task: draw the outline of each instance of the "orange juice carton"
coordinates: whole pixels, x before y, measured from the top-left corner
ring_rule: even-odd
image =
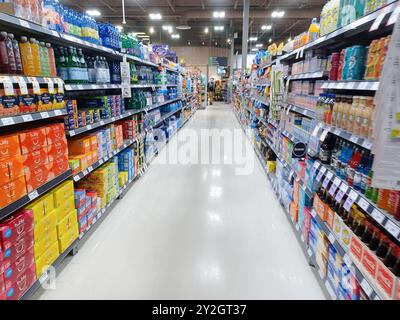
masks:
[[[20,93],[18,97],[19,109],[21,113],[31,113],[36,112],[38,111],[37,98],[33,93],[27,93],[29,94],[20,95]]]
[[[65,132],[65,128],[64,124],[60,123],[57,123],[49,125],[46,127],[47,143],[49,145],[50,145],[58,141],[66,139]]]
[[[36,275],[35,264],[30,265],[23,273],[19,274],[14,282],[8,281],[5,282],[7,300],[19,300],[24,294],[33,284],[36,280]]]
[[[48,182],[50,177],[52,176],[49,171],[47,167],[50,164],[46,164],[48,165],[35,169],[29,170],[29,171],[25,173],[26,188],[28,193],[33,191],[44,184]]]
[[[13,134],[11,135],[6,135],[0,136],[0,159],[4,159],[13,157],[21,154],[20,151],[20,145],[19,138],[17,134]]]
[[[53,108],[53,95],[48,92],[48,89],[44,88],[42,88],[40,89],[41,93],[37,96],[38,104],[38,111],[43,111],[52,110]]]
[[[24,237],[29,237],[33,239],[33,235],[32,231],[34,226],[33,213],[28,211],[26,212],[18,213],[4,220],[0,224],[0,238],[1,244],[3,251],[4,251],[11,247],[20,239]]]
[[[29,172],[30,170],[34,170],[41,167],[45,166],[49,161],[47,149],[47,147],[43,147],[45,148],[38,149],[28,153],[22,156],[24,168],[25,168],[25,172]]]
[[[4,184],[21,176],[24,175],[24,169],[23,162],[21,156],[16,156],[4,160],[0,160],[0,184]]]
[[[77,139],[76,139],[68,141],[68,146],[69,154],[72,155],[83,155],[89,152],[90,150],[90,138],[86,137],[83,138]]]
[[[46,133],[46,129],[45,127],[41,127],[39,128],[26,130],[19,134],[19,140],[21,149],[21,153],[24,155],[28,153],[36,150],[41,149],[47,145]]]
[[[22,176],[8,182],[7,183],[0,186],[0,191],[2,195],[0,198],[0,207],[2,208],[19,199],[26,195],[27,191],[24,177]]]

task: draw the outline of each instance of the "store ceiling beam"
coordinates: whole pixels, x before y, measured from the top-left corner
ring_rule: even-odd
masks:
[[[144,7],[140,4],[138,0],[134,0],[134,1],[139,8],[144,12],[146,13],[146,11],[145,7]]]
[[[172,4],[170,0],[167,0],[167,2],[171,10],[175,15],[176,11],[174,7],[173,2]]]
[[[236,0],[234,4],[234,10],[237,10],[239,0]]]
[[[205,10],[205,5],[203,0],[201,0],[202,11],[203,10]]]

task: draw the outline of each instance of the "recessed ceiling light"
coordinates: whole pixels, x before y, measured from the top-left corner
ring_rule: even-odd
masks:
[[[191,26],[190,26],[186,24],[187,25],[180,25],[176,27],[176,29],[181,30],[190,30],[191,28]]]
[[[121,25],[117,25],[116,28],[119,32],[122,32],[123,28]]]
[[[91,10],[87,10],[86,13],[91,16],[101,16],[101,12],[95,9]]]
[[[251,37],[250,36],[249,41],[257,41],[258,39],[258,37]]]
[[[260,51],[256,48],[253,48],[252,50],[253,52],[258,51]]]
[[[150,27],[149,29],[149,33],[152,34],[155,32],[155,31],[154,27]]]
[[[264,30],[271,30],[272,29],[272,25],[262,25],[261,29]]]
[[[189,47],[191,45],[191,41],[189,39],[188,43]]]
[[[229,37],[227,40],[228,45],[229,44],[231,43],[231,39]]]
[[[217,31],[223,31],[224,30],[224,26],[214,26],[214,30]]]
[[[224,18],[225,16],[225,12],[223,11],[214,11],[213,13],[213,17],[216,18]]]
[[[202,43],[203,47],[205,44],[205,42],[203,40]]]
[[[282,18],[284,16],[285,12],[283,11],[273,11],[271,15],[273,18]]]
[[[153,20],[160,20],[162,19],[162,15],[159,13],[150,13],[149,16],[150,19]]]
[[[137,35],[138,38],[149,38],[149,36],[147,35]]]
[[[209,32],[209,28],[207,26],[204,30],[205,33],[207,34]]]
[[[260,44],[256,44],[257,49],[258,48],[260,48],[264,45]]]
[[[270,38],[269,41],[270,44],[272,42],[272,38]]]
[[[173,27],[170,25],[165,25],[161,27],[163,28],[162,29],[169,32],[171,35],[173,31]]]
[[[180,35],[178,34],[173,34],[170,36],[174,39],[179,39],[180,37]]]

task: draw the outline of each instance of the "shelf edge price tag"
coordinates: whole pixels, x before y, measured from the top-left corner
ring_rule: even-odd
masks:
[[[320,181],[322,177],[325,173],[327,171],[326,167],[322,167],[319,172],[316,178],[317,182],[321,182]]]
[[[348,190],[348,186],[344,183],[343,182],[340,186],[339,191],[336,196],[335,199],[338,202],[340,202],[342,199],[344,195],[347,191]]]
[[[30,25],[28,21],[21,19],[19,19],[19,21],[20,25],[26,28],[30,28]]]
[[[370,204],[362,197],[360,197],[359,201],[358,199],[358,204],[363,210],[367,212],[368,209]]]
[[[43,120],[44,119],[49,118],[49,113],[47,112],[41,112],[40,114]]]
[[[329,241],[333,244],[334,243],[336,239],[334,235],[331,233],[330,233],[328,237]]]
[[[351,135],[349,140],[354,143],[358,143],[358,137],[355,135]]]
[[[334,180],[330,189],[329,192],[330,195],[333,196],[337,190],[340,184],[341,183],[340,178],[336,177]]]
[[[14,76],[15,83],[16,82],[17,82],[19,86],[21,94],[24,95],[28,94],[28,90],[27,85],[23,77],[19,76]]]
[[[33,117],[29,114],[25,114],[27,115],[22,115],[22,118],[24,122],[26,122],[33,121]]]
[[[325,139],[329,131],[328,129],[324,129],[324,130],[320,137],[320,141],[323,142]]]
[[[351,259],[350,258],[348,254],[346,253],[343,258],[343,260],[348,267],[351,267],[352,265]]]
[[[33,92],[34,94],[38,94],[42,93],[40,91],[40,86],[38,80],[34,77],[28,77],[28,81],[29,80],[31,84],[32,82]]]
[[[11,125],[15,124],[15,122],[13,118],[11,117],[4,117],[6,118],[1,118],[1,120],[4,126],[5,125]]]
[[[4,88],[4,92],[6,96],[11,96],[15,94],[13,86],[13,84],[10,77],[8,76],[1,76],[0,78],[0,82],[3,83]]]
[[[385,217],[380,211],[375,208],[374,208],[371,214],[372,217],[380,224],[382,224],[385,218]]]
[[[371,32],[377,30],[379,27],[382,21],[386,15],[386,12],[382,13],[376,18],[369,31]]]
[[[54,113],[57,117],[58,116],[62,115],[62,111],[60,110],[54,110]]]
[[[349,195],[345,202],[344,206],[343,206],[346,211],[350,211],[350,209],[358,197],[358,193],[353,190],[351,190]]]
[[[54,89],[54,85],[53,81],[49,78],[44,78],[44,81],[47,83],[49,92],[50,94],[54,94],[55,90]]]
[[[322,188],[326,188],[331,180],[333,176],[333,173],[330,171],[329,171],[326,176],[326,177],[323,182],[322,186],[324,187]]]
[[[361,283],[360,284],[363,289],[367,294],[368,296],[372,296],[371,295],[373,291],[371,287],[368,282],[367,282],[365,278],[361,281]]]
[[[398,238],[400,234],[400,230],[398,226],[390,220],[388,220],[385,225],[385,229],[396,238]]]
[[[36,190],[28,194],[29,199],[32,200],[37,199],[35,198],[39,197],[38,191]]]

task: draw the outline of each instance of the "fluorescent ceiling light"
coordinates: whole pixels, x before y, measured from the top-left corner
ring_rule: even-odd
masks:
[[[250,36],[249,41],[257,41],[258,39],[258,37],[251,37]]]
[[[132,35],[136,36],[139,35],[144,35],[147,33],[143,32],[132,32]]]
[[[162,29],[169,32],[171,35],[173,31],[173,27],[170,25],[165,25],[161,27],[163,28]]]
[[[214,30],[217,31],[223,31],[224,30],[224,26],[214,26]]]
[[[253,48],[252,50],[253,52],[258,51],[260,51],[256,48]]]
[[[170,36],[174,39],[179,39],[180,37],[180,35],[178,34],[173,34]]]
[[[224,18],[225,16],[225,12],[223,11],[214,11],[213,13],[213,17],[216,18]]]
[[[101,12],[95,9],[91,10],[87,10],[86,13],[91,16],[101,16]]]
[[[273,18],[282,18],[284,16],[285,12],[283,11],[273,11],[271,15]]]
[[[257,49],[258,48],[260,48],[264,45],[260,44],[256,44]]]
[[[269,41],[270,44],[272,42],[272,38],[270,38]]]
[[[151,36],[147,35],[137,35],[138,38],[148,38]]]
[[[152,34],[155,32],[154,27],[150,27],[149,29],[149,33]]]
[[[153,20],[160,20],[162,19],[162,15],[159,13],[150,13],[149,16],[150,19]]]
[[[120,32],[124,29],[123,28],[121,25],[117,25],[116,27],[119,32]]]
[[[207,26],[204,30],[205,33],[207,34],[209,32],[209,28]]]
[[[271,30],[272,29],[272,25],[264,25],[260,28],[263,30]]]

